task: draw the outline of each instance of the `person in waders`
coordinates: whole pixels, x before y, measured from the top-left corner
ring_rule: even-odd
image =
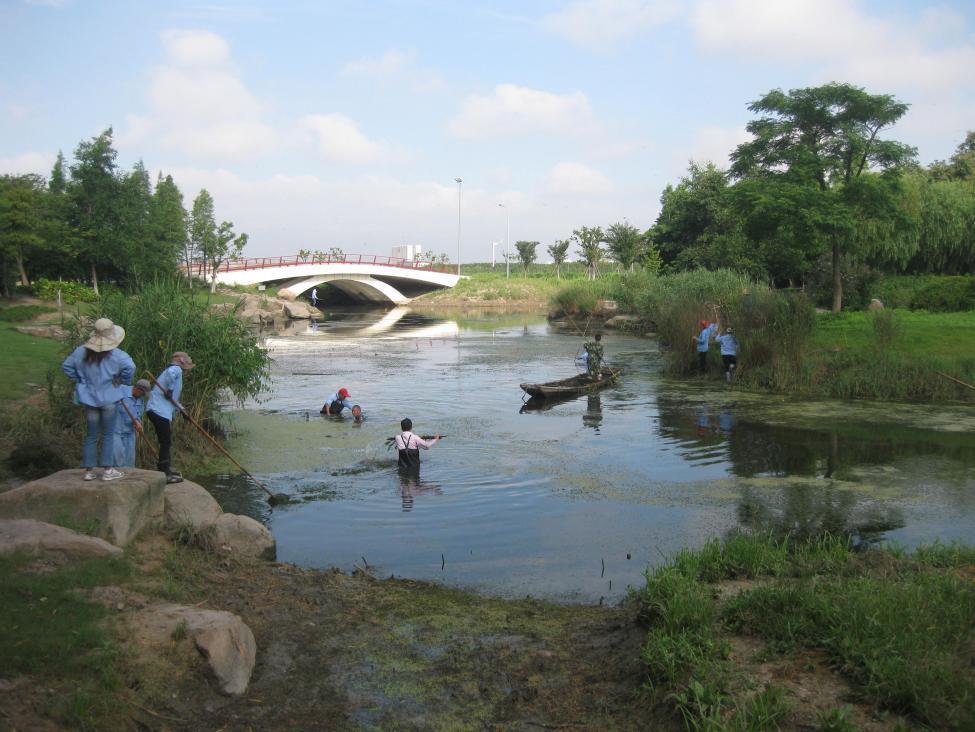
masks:
[[[429,449],[440,440],[439,434],[428,440],[417,435],[412,432],[412,421],[408,418],[401,420],[401,434],[397,435],[394,440],[398,453],[398,469],[403,470],[418,471],[420,466],[419,448]]]
[[[172,423],[182,390],[184,374],[196,366],[186,352],[178,351],[173,353],[171,363],[162,371],[157,379],[157,384],[152,388],[146,408],[146,415],[154,427],[159,443],[157,470],[166,474],[167,483],[178,483],[183,481],[181,474],[171,470]]]

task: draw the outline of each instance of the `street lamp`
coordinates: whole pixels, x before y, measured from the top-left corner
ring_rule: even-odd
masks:
[[[506,278],[510,278],[510,259],[508,251],[509,247],[508,243],[510,238],[510,213],[508,208],[503,203],[499,203],[498,206],[504,209],[506,214],[506,227],[505,248],[506,270]]]
[[[460,278],[461,270],[461,194],[463,178],[457,177],[453,180],[458,184],[458,217],[457,240],[457,246],[458,250],[457,259],[457,274]]]

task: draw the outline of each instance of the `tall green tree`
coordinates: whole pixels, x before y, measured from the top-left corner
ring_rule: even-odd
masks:
[[[2,175],[0,179],[0,250],[5,262],[9,259],[13,260],[17,269],[17,274],[21,285],[26,286],[30,284],[26,264],[30,257],[43,246],[46,226],[44,197],[47,191],[43,179],[36,175],[24,175],[18,176]],[[5,277],[4,286],[6,291],[7,283]]]
[[[211,275],[211,282],[210,287],[211,293],[215,292],[217,272],[221,264],[229,259],[234,259],[240,256],[248,240],[247,233],[236,234],[233,229],[233,223],[225,221],[218,227],[213,249],[207,253]]]
[[[636,262],[641,259],[645,245],[644,235],[638,229],[628,222],[617,222],[609,227],[605,235],[607,247],[611,255],[620,265],[623,270],[632,271]]]
[[[127,284],[132,288],[144,285],[156,269],[153,260],[155,255],[151,228],[150,224],[153,195],[150,176],[141,160],[134,165],[132,170],[121,179],[117,204],[119,224],[118,234],[119,244],[118,249],[120,257],[116,262],[119,270],[119,279]]]
[[[109,128],[96,137],[80,143],[75,151],[75,163],[69,168],[71,173],[68,193],[73,204],[73,222],[77,237],[80,257],[89,266],[92,286],[98,292],[98,267],[116,260],[118,253],[118,232],[119,212],[116,204],[119,190],[119,182],[116,175],[116,153],[112,143],[113,130]]]
[[[528,270],[531,264],[535,262],[537,258],[537,248],[540,242],[534,241],[516,241],[516,247],[519,259],[523,267],[523,275],[527,277]]]
[[[59,149],[51,174],[48,184],[49,191],[54,194],[61,194],[65,193],[67,186],[67,181],[65,171],[65,163],[63,153]]]
[[[189,226],[189,234],[187,242],[186,262],[190,269],[190,283],[195,272],[204,282],[208,281],[209,275],[209,253],[215,249],[217,236],[217,228],[215,217],[214,203],[212,197],[206,189],[202,189],[194,200],[190,215]]]
[[[557,279],[560,279],[560,270],[562,265],[566,260],[569,247],[571,243],[567,238],[562,240],[558,240],[547,248],[547,252],[551,257],[555,266]]]
[[[750,111],[763,115],[746,126],[754,139],[739,146],[732,155],[731,174],[738,179],[761,178],[772,187],[780,187],[794,197],[803,197],[807,205],[801,212],[814,227],[815,238],[830,249],[833,294],[832,311],[837,314],[842,307],[841,257],[857,257],[881,224],[881,219],[892,214],[898,190],[896,175],[900,168],[915,161],[916,150],[899,142],[881,139],[880,134],[904,116],[909,106],[889,95],[873,95],[848,84],[831,83],[823,86],[789,91],[774,90],[749,105]],[[910,239],[904,237],[899,243],[908,244]]]
[[[149,227],[151,243],[151,252],[150,257],[156,273],[164,274],[176,272],[181,255],[185,253],[188,239],[187,226],[188,217],[184,207],[182,194],[170,174],[164,177],[159,173],[149,211]]]
[[[955,152],[948,161],[937,161],[929,166],[929,173],[934,180],[964,180],[971,181],[975,180],[975,131],[969,131],[964,141],[958,145]]]
[[[598,266],[604,253],[601,244],[605,239],[605,235],[601,227],[583,227],[573,230],[572,238],[577,244],[581,256],[586,265],[588,279],[593,280],[598,276]]]

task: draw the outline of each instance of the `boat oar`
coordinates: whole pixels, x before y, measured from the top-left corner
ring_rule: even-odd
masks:
[[[125,403],[124,399],[120,401],[120,402],[131,420],[136,433],[142,436],[147,447],[148,447],[154,458],[158,460],[158,453],[149,441],[145,440],[143,432],[137,425],[138,421]]]
[[[234,464],[269,496],[268,501],[271,505],[289,502],[289,497],[285,494],[274,494],[260,481],[248,471],[208,432],[198,423],[180,403],[171,397],[166,397],[190,423]],[[158,388],[165,394],[166,390],[150,372],[146,371],[149,377]]]

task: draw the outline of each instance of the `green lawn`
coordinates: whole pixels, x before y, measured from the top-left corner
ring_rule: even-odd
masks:
[[[924,311],[888,310],[894,317],[896,335],[891,342],[891,349],[903,353],[911,353],[950,358],[975,354],[975,311],[952,313],[929,313]],[[872,313],[862,312],[846,312],[836,316],[829,314],[820,315],[813,339],[813,348],[831,350],[838,348],[855,352],[868,349],[876,339],[875,330],[871,321]]]
[[[54,339],[23,334],[16,331],[15,324],[0,321],[0,371],[5,375],[0,381],[0,402],[24,398],[33,391],[27,384],[45,384],[48,370],[52,364],[56,364],[62,348],[61,344]]]

